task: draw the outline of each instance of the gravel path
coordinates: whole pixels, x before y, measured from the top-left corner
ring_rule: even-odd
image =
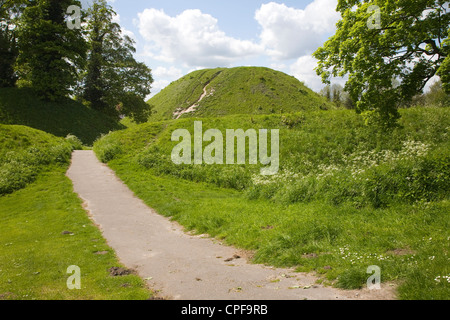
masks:
[[[313,300],[384,299],[393,299],[393,287],[384,284],[381,290],[344,291],[315,284],[316,278],[312,275],[294,272],[290,269],[282,269],[252,264],[247,261],[245,254],[232,247],[226,246],[213,239],[187,234],[180,225],[158,214],[139,199],[115,176],[114,172],[105,165],[99,162],[92,151],[74,151],[72,164],[66,175],[73,181],[75,191],[85,203],[85,207],[93,220],[99,227],[108,243],[115,251],[121,262],[128,268],[134,269],[148,284],[154,290],[158,290],[159,297],[167,299],[184,300],[298,300],[309,299]]]

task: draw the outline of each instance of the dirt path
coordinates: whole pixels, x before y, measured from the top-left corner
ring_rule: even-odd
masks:
[[[129,268],[135,269],[141,277],[145,279],[151,288],[158,290],[161,297],[169,299],[196,300],[255,300],[352,299],[393,299],[392,287],[385,286],[380,290],[343,291],[315,284],[316,278],[311,275],[296,273],[289,269],[280,269],[247,263],[245,257],[237,249],[222,245],[213,239],[186,234],[178,224],[159,215],[140,200],[117,178],[112,170],[99,162],[92,151],[76,151],[73,155],[72,164],[66,175],[73,181],[75,191],[83,199],[91,217],[100,228],[109,245],[114,249],[122,263]]]
[[[208,94],[207,88],[209,84],[209,82],[203,89],[203,93],[196,103],[189,107],[188,109],[177,112],[174,113],[175,119],[178,119],[183,115],[187,113],[191,113],[195,111],[199,106],[199,104]]]
[[[203,93],[197,101],[187,109],[180,109],[176,110],[173,114],[174,119],[178,119],[183,115],[189,113],[195,112],[199,106],[200,102],[207,96],[214,94],[215,90],[212,88],[208,94],[207,88],[212,81],[219,75],[223,72],[219,71],[213,75],[205,84],[203,88]]]

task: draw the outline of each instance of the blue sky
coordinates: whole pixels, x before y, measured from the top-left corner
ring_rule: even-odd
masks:
[[[339,14],[335,10],[338,0],[287,0],[283,1],[237,0],[220,1],[216,0],[109,0],[117,14],[116,20],[123,27],[123,32],[135,39],[137,48],[136,59],[146,63],[153,71],[154,81],[152,94],[157,93],[171,82],[194,70],[205,68],[245,66],[264,66],[279,70],[296,77],[317,92],[324,86],[313,70],[317,63],[310,55],[334,33]],[[343,84],[343,80],[339,78],[336,82]]]

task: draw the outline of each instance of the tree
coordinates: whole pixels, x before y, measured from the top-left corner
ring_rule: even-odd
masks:
[[[69,29],[66,22],[66,11],[69,6],[74,5],[81,7],[81,2],[74,0],[29,0],[18,25],[19,31],[19,46],[20,50],[18,61],[20,68],[21,77],[31,85],[39,97],[48,100],[57,100],[69,95],[78,79],[78,71],[83,68],[86,57],[86,43],[80,29]]]
[[[93,108],[114,116],[127,115],[139,122],[147,121],[150,110],[150,106],[144,102],[145,97],[149,94],[153,80],[150,69],[143,63],[137,62],[132,55],[135,53],[134,42],[129,36],[123,36],[120,26],[112,21],[116,13],[104,0],[96,0],[88,11],[88,17],[86,29],[88,37],[89,48],[86,71],[81,82],[80,96]]]
[[[422,92],[427,82],[437,74],[441,76],[444,88],[448,88],[449,76],[449,59],[448,54],[450,50],[449,34],[450,16],[446,9],[447,0],[375,0],[371,2],[367,0],[338,0],[337,10],[341,13],[341,19],[337,24],[337,32],[313,54],[319,61],[316,71],[325,83],[329,83],[330,76],[350,75],[345,88],[355,102],[357,111],[386,126],[394,125],[399,118],[398,107],[403,101],[409,101],[416,95]],[[397,86],[393,85],[395,80],[401,83]]]
[[[321,91],[321,95],[325,97],[328,101],[331,101],[332,99],[332,97],[330,85],[326,85]]]
[[[426,93],[423,96],[424,104],[425,106],[446,107],[450,106],[450,93],[446,93],[443,88],[442,86],[442,82],[440,80],[435,82],[430,86],[430,90]]]
[[[23,1],[15,0],[0,0],[0,87],[14,87],[16,82],[17,76],[14,67],[18,54],[18,50],[16,38],[17,38],[15,27],[16,22],[23,8]]]
[[[331,88],[333,95],[333,101],[337,107],[341,107],[342,103],[342,95],[343,89],[341,85],[337,84],[333,84],[331,87]]]

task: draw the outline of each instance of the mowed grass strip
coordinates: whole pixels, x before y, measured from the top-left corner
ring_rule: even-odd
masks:
[[[65,175],[67,165],[51,166],[39,175],[35,182],[12,194],[0,197],[0,300],[123,300],[138,300],[147,299],[152,295],[145,286],[143,280],[134,274],[117,277],[110,276],[109,269],[113,267],[123,267],[119,262],[113,250],[108,246],[101,233],[83,209],[81,201],[73,191],[72,183]],[[79,266],[81,273],[81,289],[68,290],[67,281],[72,274],[67,274],[67,268],[72,265]]]

